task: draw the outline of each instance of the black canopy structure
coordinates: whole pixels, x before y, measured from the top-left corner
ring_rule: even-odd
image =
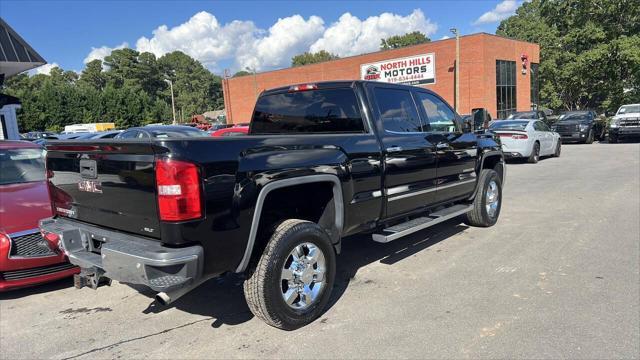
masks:
[[[0,17],[0,77],[7,78],[27,70],[46,64],[46,60],[41,56]]]

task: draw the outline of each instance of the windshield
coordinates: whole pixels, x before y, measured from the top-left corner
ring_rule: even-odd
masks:
[[[640,104],[637,104],[633,105],[625,105],[620,107],[617,113],[618,114],[636,113],[640,113]]]
[[[498,121],[491,124],[489,128],[492,130],[525,130],[529,122],[527,121]]]
[[[586,121],[591,119],[591,118],[588,113],[567,113],[569,114],[564,114],[559,117],[559,121],[561,122],[566,121]]]
[[[517,112],[512,114],[506,119],[510,120],[515,119],[537,119],[537,116],[535,112]]]
[[[33,182],[46,180],[45,179],[44,150],[38,149],[4,149],[0,151],[0,185]]]
[[[166,130],[158,130],[152,131],[153,137],[158,138],[173,138],[194,137],[209,137],[208,133],[200,130],[194,129],[188,129],[172,130],[168,129]]]

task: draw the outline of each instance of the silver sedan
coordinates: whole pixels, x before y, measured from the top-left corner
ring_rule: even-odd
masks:
[[[511,120],[496,121],[491,124],[489,129],[499,136],[502,144],[502,148],[506,158],[525,158],[531,163],[537,163],[541,156],[552,156],[556,157],[560,156],[561,148],[561,144],[560,135],[549,128],[544,122],[537,120],[522,120],[515,119]]]

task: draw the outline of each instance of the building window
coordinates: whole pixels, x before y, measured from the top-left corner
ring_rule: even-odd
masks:
[[[531,96],[530,94],[531,102],[531,109],[538,109],[539,103],[539,78],[538,74],[539,64],[531,63],[530,69],[531,91]]]
[[[497,107],[497,119],[505,119],[512,113],[516,112],[516,62],[512,61],[496,60],[496,85]]]

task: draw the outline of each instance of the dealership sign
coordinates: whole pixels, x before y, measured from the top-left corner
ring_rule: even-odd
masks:
[[[414,85],[421,84],[430,84],[435,83],[435,54],[423,54],[404,58],[392,59],[374,63],[365,64],[361,65],[361,79],[365,80]]]

